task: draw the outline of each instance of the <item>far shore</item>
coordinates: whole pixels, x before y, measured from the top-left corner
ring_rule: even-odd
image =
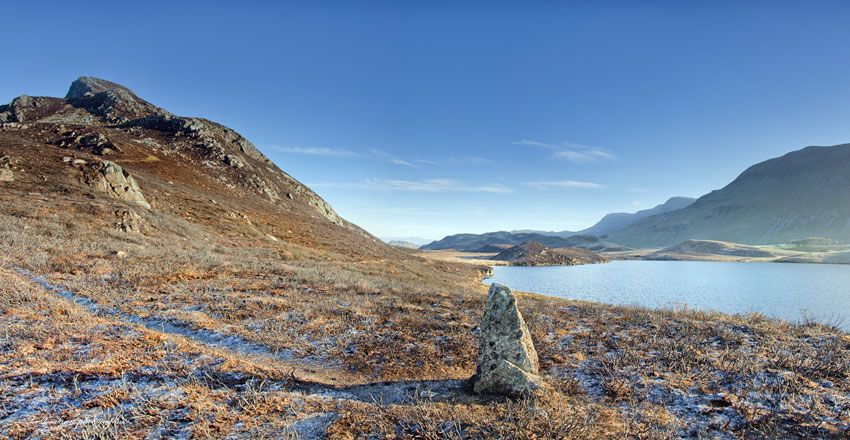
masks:
[[[758,247],[769,251],[774,255],[767,257],[755,257],[702,253],[688,253],[666,252],[662,249],[646,249],[617,252],[599,252],[600,255],[610,260],[673,261],[739,262],[807,263],[814,264],[850,264],[850,257],[838,252],[805,252],[786,250],[771,246]],[[498,254],[494,253],[464,252],[451,249],[446,250],[417,250],[415,254],[426,259],[449,262],[488,266],[510,266],[509,262],[489,259]]]

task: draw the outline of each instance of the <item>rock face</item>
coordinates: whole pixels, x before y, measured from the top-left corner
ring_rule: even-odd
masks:
[[[84,178],[87,184],[95,188],[103,191],[113,197],[132,202],[149,209],[151,208],[150,204],[146,201],[138,185],[133,178],[119,165],[109,161],[102,161],[102,162],[86,165]]]
[[[494,283],[490,288],[485,313],[482,321],[477,372],[474,380],[474,390],[479,393],[486,393],[516,397],[524,395],[532,395],[543,389],[544,385],[538,374],[538,358],[528,329],[518,309],[516,298],[507,286]]]
[[[81,77],[73,82],[65,98],[75,105],[85,109],[93,114],[105,117],[109,122],[124,123],[130,120],[155,115],[170,115],[169,113],[143,100],[129,89],[118,84],[97,78],[89,77]]]

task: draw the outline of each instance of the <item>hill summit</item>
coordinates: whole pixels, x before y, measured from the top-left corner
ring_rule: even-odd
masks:
[[[65,194],[83,194],[94,199],[128,199],[120,192],[132,190],[132,197],[151,207],[151,213],[140,211],[136,205],[119,208],[131,217],[161,216],[165,212],[213,226],[217,232],[226,231],[231,235],[283,241],[293,244],[351,254],[383,255],[393,250],[358,227],[342,219],[325,200],[276,166],[249,141],[229,127],[201,118],[177,116],[141,98],[129,88],[111,81],[92,77],[80,77],[72,83],[64,98],[21,96],[0,107],[0,164],[4,193],[58,192]],[[115,222],[112,208],[96,214],[103,222]],[[154,232],[156,219],[150,218],[139,222],[151,225],[148,232]],[[72,211],[89,209],[71,205]]]

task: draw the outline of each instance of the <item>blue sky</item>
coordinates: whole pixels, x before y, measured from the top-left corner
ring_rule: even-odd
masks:
[[[204,117],[228,125],[246,136],[283,169],[324,196],[341,215],[381,237],[416,236],[435,239],[451,233],[518,229],[575,230],[589,226],[606,213],[650,208],[672,196],[699,196],[728,183],[749,165],[809,145],[834,145],[850,141],[850,2],[357,2],[234,3],[200,2],[2,2],[0,21],[7,39],[0,76],[0,101],[7,102],[19,94],[63,96],[73,78],[84,75],[100,77],[129,86],[144,98],[177,114]]]

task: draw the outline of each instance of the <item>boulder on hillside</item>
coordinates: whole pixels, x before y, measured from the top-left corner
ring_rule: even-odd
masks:
[[[539,366],[537,354],[532,342],[530,333],[518,309],[516,298],[507,286],[495,283],[490,287],[485,313],[482,321],[477,371],[474,377],[474,390],[478,393],[485,393],[515,397],[536,394],[544,389],[544,384],[538,373]]]
[[[84,165],[84,179],[87,184],[106,193],[112,197],[135,203],[148,209],[152,208],[146,200],[135,180],[132,176],[118,164],[108,161],[101,161],[101,162]]]
[[[119,231],[127,233],[137,233],[141,232],[142,218],[134,211],[127,209],[118,209],[113,212],[115,219],[114,227]]]
[[[5,156],[0,156],[0,182],[9,182],[14,181],[14,174],[11,169],[11,159],[4,155]]]

